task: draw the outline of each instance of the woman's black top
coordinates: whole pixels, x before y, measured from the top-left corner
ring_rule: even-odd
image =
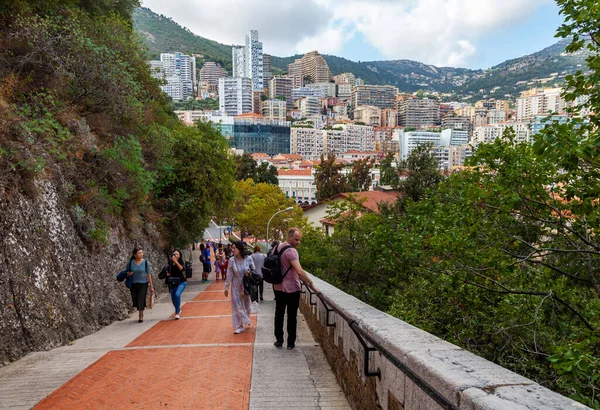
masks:
[[[186,280],[185,267],[183,262],[179,260],[179,262],[182,267],[181,271],[178,266],[170,260],[169,261],[169,271],[170,277],[177,277],[181,278],[182,282],[185,282]]]

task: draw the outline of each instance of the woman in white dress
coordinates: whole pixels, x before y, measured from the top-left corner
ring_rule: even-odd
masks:
[[[250,326],[250,295],[244,292],[243,278],[250,275],[250,271],[255,269],[253,260],[245,255],[243,241],[237,241],[232,248],[233,252],[233,256],[229,260],[227,270],[227,275],[224,294],[228,297],[230,287],[231,289],[232,322],[234,333],[238,334],[244,331],[243,325]]]

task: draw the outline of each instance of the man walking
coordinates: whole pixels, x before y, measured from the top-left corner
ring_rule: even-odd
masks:
[[[281,266],[282,272],[287,272],[282,282],[274,285],[274,289],[276,297],[275,326],[275,333],[276,341],[274,344],[277,348],[282,349],[284,338],[283,325],[285,312],[287,308],[287,349],[291,351],[295,347],[297,328],[297,313],[299,305],[301,288],[300,279],[316,291],[318,291],[314,286],[312,281],[304,271],[301,266],[299,260],[299,255],[296,248],[300,243],[302,236],[301,231],[297,228],[291,228],[288,232],[287,241],[279,245],[277,249],[282,249],[288,245],[291,246],[280,255]]]

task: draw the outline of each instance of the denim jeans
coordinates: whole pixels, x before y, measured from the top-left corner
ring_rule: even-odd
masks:
[[[181,295],[186,287],[186,282],[182,282],[177,286],[170,286],[170,289],[169,289],[171,297],[172,302],[175,308],[175,313],[180,313],[181,299]]]

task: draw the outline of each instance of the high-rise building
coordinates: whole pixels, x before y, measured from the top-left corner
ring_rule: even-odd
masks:
[[[562,95],[562,88],[545,89],[541,88],[537,88],[523,92],[520,98],[517,99],[517,121],[528,121],[532,120],[537,116],[553,114],[553,113],[564,114],[566,105]]]
[[[472,144],[476,146],[482,143],[489,143],[494,141],[495,139],[503,137],[504,133],[507,128],[512,128],[515,133],[515,143],[525,142],[529,142],[531,133],[529,122],[505,122],[494,124],[486,125],[474,128],[472,140]]]
[[[307,118],[313,115],[319,115],[321,111],[321,107],[320,102],[318,97],[303,97],[294,102],[297,107],[301,110],[302,118]]]
[[[374,127],[365,125],[348,124],[344,124],[340,126],[334,126],[333,129],[324,131],[325,141],[325,153],[333,153],[337,155],[353,150],[358,151],[373,151],[375,147],[374,132]]]
[[[305,54],[303,57],[288,65],[288,75],[296,75],[300,74],[303,80],[307,80],[312,83],[328,82],[332,79],[332,75],[327,63],[323,57],[316,51],[312,51]]]
[[[153,77],[167,80],[167,84],[161,86],[161,89],[174,100],[178,101],[187,99],[193,96],[196,84],[196,67],[195,58],[178,52],[174,53],[162,53],[160,56],[160,61],[151,61],[150,64]]]
[[[291,127],[290,150],[290,154],[300,154],[304,159],[313,160],[317,160],[324,152],[324,131],[314,128],[309,128]]]
[[[262,91],[264,87],[263,76],[264,63],[263,61],[262,42],[258,41],[258,30],[251,30],[249,34],[245,36],[245,46],[232,46],[232,55],[233,77],[238,78],[246,77],[252,79],[252,86],[254,91]]]
[[[396,102],[397,88],[392,86],[368,85],[363,85],[359,86],[355,86],[352,90],[352,105],[353,109],[362,105],[369,105],[377,107],[381,109],[396,109]]]
[[[207,91],[213,93],[218,93],[219,78],[223,78],[228,76],[227,72],[220,64],[213,62],[205,62],[202,67],[200,71],[200,82],[206,84]]]
[[[326,82],[317,82],[315,83],[310,83],[305,86],[312,89],[314,89],[319,90],[323,98],[324,97],[335,97],[336,95],[336,86],[334,83]]]
[[[306,87],[302,87],[298,88],[292,89],[291,93],[292,99],[294,102],[299,99],[303,97],[316,97],[320,98],[325,97],[322,90],[314,88]]]
[[[263,53],[263,83],[264,87],[268,87],[268,85],[270,81],[273,77],[271,70],[271,55]]]
[[[245,114],[234,118],[234,128],[232,140],[230,140],[232,147],[243,150],[249,153],[266,153],[272,156],[281,153],[290,154],[290,122],[286,121],[270,120],[255,114]]]
[[[276,99],[267,99],[269,100],[262,101],[260,105],[261,111],[261,115],[270,120],[274,120],[285,121],[287,113],[286,106],[286,102],[282,100]]]
[[[253,98],[252,83],[249,78],[228,78],[219,78],[219,110],[229,116],[235,116],[251,112],[253,111]]]
[[[354,86],[353,84],[340,84],[338,85],[337,86],[337,97],[341,99],[347,100],[347,101],[351,99],[352,95],[352,90]]]
[[[269,98],[272,99],[280,97],[284,97],[287,105],[289,107],[293,106],[292,93],[292,81],[289,77],[277,76],[273,77],[269,84]]]
[[[440,120],[439,116],[440,112],[439,107],[439,103],[437,100],[433,100],[426,98],[421,99],[417,98],[405,98],[407,99],[400,100],[398,106],[398,125],[404,127],[424,128],[430,126],[440,125]]]

